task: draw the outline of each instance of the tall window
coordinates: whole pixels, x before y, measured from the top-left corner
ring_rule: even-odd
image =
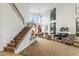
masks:
[[[30,22],[37,24],[42,24],[42,16],[30,16]]]

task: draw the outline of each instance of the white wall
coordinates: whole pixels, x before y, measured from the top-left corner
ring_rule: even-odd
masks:
[[[19,31],[21,31],[21,30],[24,26],[24,25],[14,11],[11,7],[10,5],[5,3],[6,4],[0,4],[0,36],[1,34],[0,39],[0,51],[3,50],[3,49],[7,44],[10,40],[12,40]]]
[[[1,3],[0,5],[0,50],[2,50],[2,45],[3,47],[2,42],[2,35],[3,37],[2,28],[2,21],[3,23],[2,18],[2,12]]]
[[[45,32],[45,28],[47,24],[48,26],[48,33],[50,33],[50,11],[45,12],[42,16],[42,28],[43,32]]]
[[[15,4],[22,15],[25,20],[25,22],[29,22],[29,17],[30,11],[29,10],[29,6],[24,3],[17,3]]]
[[[62,4],[63,3],[59,4],[55,7],[56,9],[56,32],[57,34],[60,30],[60,29],[62,26],[69,27],[69,32],[74,33],[76,33],[76,24],[75,19],[76,21],[75,16],[75,4],[71,3],[67,4],[69,3],[64,3]],[[50,15],[50,11],[48,11],[44,13],[43,16],[43,25],[42,23],[43,27],[42,26],[43,30],[44,32],[45,25],[48,25],[49,26],[48,29],[48,33],[50,33]]]
[[[62,26],[69,27],[69,32],[74,33],[76,32],[76,28],[75,19],[75,4],[71,3],[67,4],[69,3],[65,3],[63,4],[59,4],[56,8],[56,32],[57,34]]]

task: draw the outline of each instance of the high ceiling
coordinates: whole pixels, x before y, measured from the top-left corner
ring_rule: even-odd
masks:
[[[30,12],[36,13],[40,13],[41,14],[45,12],[54,8],[57,4],[55,3],[28,3],[27,5],[29,6],[30,10]]]
[[[38,13],[42,14],[47,11],[52,9],[57,5],[59,4],[57,3],[22,3],[18,4],[20,7],[23,7],[22,10],[24,7],[25,11],[28,7],[30,10],[28,10],[32,13],[40,14]]]

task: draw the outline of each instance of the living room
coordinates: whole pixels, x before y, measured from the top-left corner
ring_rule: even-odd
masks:
[[[1,4],[0,7],[1,5],[1,10],[4,12],[1,12],[1,16],[4,16],[0,18],[4,20],[2,20],[0,21],[4,23],[0,23],[2,25],[0,26],[4,26],[1,29],[1,33],[3,33],[2,38],[0,39],[5,39],[0,41],[1,42],[0,44],[3,46],[0,46],[2,52],[3,49],[7,44],[10,40],[6,40],[9,39],[13,40],[11,39],[14,38],[15,35],[17,35],[17,32],[21,30],[24,26],[26,23],[31,21],[31,23],[35,24],[40,25],[39,28],[41,28],[41,32],[38,28],[39,32],[37,35],[39,38],[39,35],[43,34],[42,37],[54,42],[57,41],[57,43],[66,43],[65,45],[67,44],[71,46],[79,47],[79,37],[78,39],[79,33],[79,16],[78,18],[79,12],[78,13],[79,9],[79,4],[71,3],[38,3],[34,4],[36,3],[32,3],[26,4],[28,3],[22,4],[24,3],[18,4],[19,3],[14,3],[18,8],[18,9],[21,13],[25,20],[24,19],[25,24],[22,23],[19,19],[14,11],[8,3],[6,4]],[[21,47],[25,48],[26,46],[23,44],[24,45],[20,46],[20,49],[24,50]],[[28,41],[26,40],[28,42],[22,42],[26,44],[27,43],[29,44],[30,43],[28,39]],[[17,21],[16,23],[16,19],[18,19]],[[28,18],[31,17],[30,19]],[[27,9],[27,13],[26,11]],[[15,26],[14,24],[15,22]],[[43,42],[45,42],[44,40]],[[49,45],[51,45],[50,43]],[[51,55],[53,55],[52,53]],[[26,7],[28,8],[25,8]]]

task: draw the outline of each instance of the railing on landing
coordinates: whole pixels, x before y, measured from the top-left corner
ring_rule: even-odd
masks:
[[[13,9],[17,15],[21,20],[24,25],[24,19],[22,15],[15,4],[13,3],[9,3],[9,4]]]

